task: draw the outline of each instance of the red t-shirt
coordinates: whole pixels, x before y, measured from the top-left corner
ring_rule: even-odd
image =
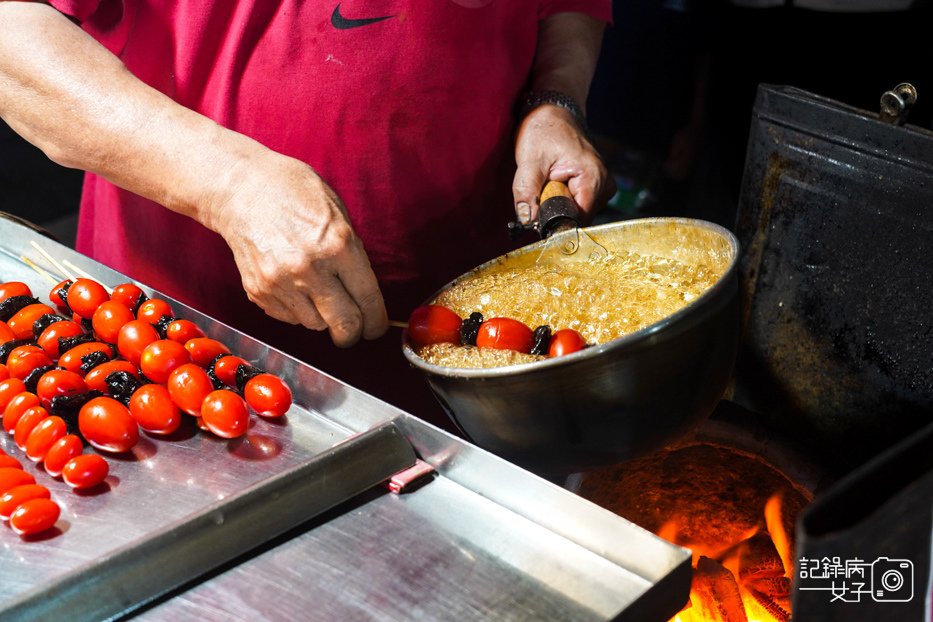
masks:
[[[311,2],[120,0],[51,0],[54,7],[78,19],[84,29],[121,58],[132,74],[184,105],[279,152],[309,163],[341,197],[378,277],[391,318],[404,320],[415,305],[459,274],[508,250],[506,223],[514,218],[510,186],[514,170],[512,137],[514,104],[523,90],[533,61],[539,20],[557,12],[580,11],[609,22],[611,0],[339,0]],[[326,363],[307,354],[306,338],[262,315],[246,300],[232,256],[223,240],[197,223],[91,175],[86,176],[77,241],[78,250],[238,328],[326,368]],[[392,345],[402,366],[396,332]]]

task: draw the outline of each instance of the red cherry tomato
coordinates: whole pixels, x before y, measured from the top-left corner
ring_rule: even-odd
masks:
[[[67,304],[61,297],[60,293],[63,288],[66,293],[66,299],[68,289],[74,282],[70,279],[66,279],[61,281],[52,288],[49,293],[49,299],[60,311],[67,312],[71,311]]]
[[[239,366],[248,364],[245,360],[237,356],[231,355],[222,357],[215,362],[214,367],[215,375],[226,385],[232,387],[236,386],[236,371]]]
[[[111,300],[122,304],[131,310],[135,310],[140,303],[140,299],[144,296],[144,292],[136,285],[132,283],[124,283],[116,286],[111,294]]]
[[[35,480],[32,475],[19,468],[5,467],[7,468],[0,468],[0,495],[4,494],[11,489],[17,486],[35,484]]]
[[[194,416],[199,416],[201,406],[206,396],[214,390],[213,385],[206,371],[195,363],[187,363],[175,368],[170,374],[166,383],[166,387],[173,402],[183,411]]]
[[[177,319],[168,324],[166,331],[166,338],[176,341],[183,344],[191,339],[198,338],[203,338],[207,335],[195,323],[184,319]]]
[[[233,438],[241,436],[247,431],[249,424],[249,409],[244,399],[234,392],[229,390],[216,390],[206,396],[200,410],[202,423],[213,433],[223,438]]]
[[[21,379],[13,378],[9,378],[0,382],[0,416],[2,416],[9,402],[17,395],[26,391],[25,383]]]
[[[67,427],[64,420],[60,417],[56,416],[49,416],[38,423],[29,434],[25,444],[25,451],[27,458],[35,462],[41,461],[45,459],[47,453],[54,443],[67,435]]]
[[[43,532],[54,526],[60,515],[60,509],[57,503],[49,499],[37,498],[26,501],[16,508],[12,514],[9,521],[11,528],[19,535],[31,536]]]
[[[155,324],[160,321],[163,316],[167,316],[174,317],[174,313],[170,305],[165,301],[161,299],[151,299],[142,303],[137,311],[137,319],[144,321],[150,324]]]
[[[278,417],[284,415],[292,405],[292,394],[287,384],[278,377],[267,373],[253,376],[244,386],[244,398],[249,406],[258,414],[267,417]]]
[[[170,434],[174,432],[180,427],[182,420],[182,413],[171,397],[168,390],[165,386],[157,384],[146,384],[137,389],[130,398],[129,411],[140,427],[147,432],[158,434]]]
[[[15,339],[13,332],[6,323],[5,321],[0,320],[0,344],[2,344]]]
[[[26,484],[17,486],[0,495],[0,519],[8,520],[16,508],[26,501],[33,499],[51,499],[50,491],[45,486],[37,484]]]
[[[78,426],[82,436],[86,439],[89,444],[102,451],[117,453],[128,451],[138,442],[139,434],[139,427],[125,406],[115,399],[106,396],[94,398],[81,407],[78,417]]]
[[[9,378],[9,372],[5,364],[1,363],[0,364],[0,382]]]
[[[56,313],[54,309],[48,305],[40,303],[25,306],[13,315],[7,322],[8,327],[11,329],[16,339],[28,339],[30,340],[34,338],[33,328],[35,321],[39,319],[43,315]]]
[[[99,282],[86,278],[77,278],[67,291],[67,299],[68,305],[72,311],[84,318],[92,318],[97,308],[104,302],[110,299],[110,296],[105,288]]]
[[[97,454],[82,454],[73,458],[63,466],[61,475],[66,484],[76,489],[87,489],[102,483],[106,478],[109,472],[109,466],[105,459]]]
[[[34,370],[40,367],[49,366],[53,364],[52,360],[46,353],[46,352],[37,346],[29,345],[24,345],[13,349],[8,356],[6,365],[10,376],[15,378],[24,379]]]
[[[205,337],[199,337],[188,340],[184,345],[191,357],[192,362],[202,367],[206,367],[216,358],[221,355],[231,354],[229,348],[219,341]]]
[[[138,367],[143,349],[150,344],[160,339],[159,334],[151,324],[142,320],[134,320],[124,325],[119,331],[117,343],[117,348],[120,355]]]
[[[143,349],[140,359],[140,369],[144,376],[154,382],[165,383],[168,379],[170,373],[176,368],[192,360],[184,345],[166,339],[156,341],[148,345]]]
[[[14,296],[28,296],[32,297],[33,295],[29,287],[25,283],[16,281],[9,281],[11,282],[0,283],[0,302]]]
[[[58,365],[66,370],[71,371],[83,377],[90,370],[85,368],[87,362],[86,358],[94,353],[99,352],[103,353],[107,360],[113,358],[113,351],[110,346],[102,342],[86,342],[78,345],[70,349],[59,357]]]
[[[460,329],[462,321],[458,315],[448,308],[438,305],[424,305],[414,309],[409,318],[408,333],[410,338],[417,345],[422,346],[442,342],[460,344]]]
[[[95,333],[101,341],[112,344],[116,344],[120,330],[127,323],[134,320],[135,318],[131,310],[121,303],[110,300],[100,304],[96,310],[92,318],[92,326]]]
[[[45,469],[48,474],[53,477],[59,477],[66,463],[76,456],[81,455],[83,451],[83,442],[80,437],[74,434],[69,434],[57,440],[46,453],[43,463]]]
[[[85,332],[80,324],[71,320],[61,320],[50,325],[42,332],[36,343],[54,360],[59,358],[60,354],[59,343],[59,339],[81,335]]]
[[[36,385],[36,393],[40,399],[41,405],[46,408],[50,408],[52,399],[58,396],[70,396],[83,394],[89,390],[84,378],[78,374],[64,369],[54,369],[43,374]]]
[[[549,348],[549,356],[554,357],[569,354],[586,348],[586,343],[582,336],[576,331],[572,329],[562,329],[557,331],[552,335]]]
[[[127,372],[138,379],[139,376],[137,367],[128,361],[120,359],[116,359],[101,364],[95,367],[85,375],[84,380],[88,389],[100,391],[106,393],[109,388],[106,383],[106,379],[108,375],[114,372],[119,371]]]
[[[3,426],[5,431],[10,434],[14,433],[15,427],[24,413],[31,408],[40,406],[40,400],[35,394],[24,390],[14,396],[8,401],[3,414]]]
[[[37,425],[43,420],[49,417],[48,411],[39,405],[26,410],[18,420],[14,428],[14,441],[20,449],[25,449],[26,442],[30,434]]]
[[[480,325],[476,341],[478,347],[514,350],[520,352],[529,353],[534,344],[533,331],[522,322],[509,318],[498,317],[489,319]]]
[[[22,469],[22,464],[15,458],[11,456],[4,454],[0,454],[0,468],[17,468]]]

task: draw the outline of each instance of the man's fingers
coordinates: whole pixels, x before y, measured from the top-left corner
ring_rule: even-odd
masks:
[[[531,166],[519,166],[513,181],[513,194],[516,217],[521,224],[528,224],[533,222],[537,215],[539,193],[547,178],[547,171]]]
[[[384,334],[388,328],[388,320],[387,313],[381,292],[373,270],[363,254],[362,261],[355,261],[351,263],[350,267],[340,271],[338,277],[360,311],[362,320],[362,336],[366,339],[375,339]]]

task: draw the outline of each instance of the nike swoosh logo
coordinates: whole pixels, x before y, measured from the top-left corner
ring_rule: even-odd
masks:
[[[393,15],[372,18],[352,19],[348,19],[342,16],[340,12],[340,3],[338,3],[331,16],[331,23],[334,28],[339,29],[351,29],[379,22],[394,17]]]

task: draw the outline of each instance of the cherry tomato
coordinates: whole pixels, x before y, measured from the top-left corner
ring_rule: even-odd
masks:
[[[533,345],[533,331],[522,322],[509,318],[496,317],[481,323],[475,344],[479,347],[484,347],[513,350],[529,354]]]
[[[42,367],[53,365],[52,359],[46,353],[46,352],[37,346],[31,345],[24,345],[13,349],[8,356],[6,365],[10,376],[15,378],[24,379],[35,369]]]
[[[19,535],[31,536],[47,530],[54,526],[60,515],[60,508],[52,499],[37,498],[23,502],[12,514],[9,521],[11,528]]]
[[[409,317],[408,334],[412,341],[417,345],[422,346],[442,342],[460,344],[460,330],[462,319],[450,309],[439,305],[424,305],[416,308]]]
[[[181,365],[191,362],[191,357],[183,344],[166,339],[156,341],[148,345],[143,349],[140,359],[140,371],[151,381],[164,384],[173,370]]]
[[[109,466],[105,459],[97,454],[82,454],[73,458],[63,466],[61,475],[66,484],[76,489],[83,489],[90,488],[99,484],[105,480],[109,472]]]
[[[136,390],[130,398],[129,411],[140,427],[147,432],[159,434],[171,434],[178,429],[182,421],[182,413],[171,397],[168,390],[165,386],[157,384],[146,384]]]
[[[61,320],[50,325],[42,332],[37,341],[38,345],[53,359],[58,359],[60,355],[59,344],[59,339],[69,337],[73,337],[84,334],[84,331],[80,324],[71,320]]]
[[[218,356],[222,354],[230,354],[230,350],[222,343],[213,339],[203,337],[199,337],[187,341],[184,345],[191,357],[192,362],[202,367],[206,367]]]
[[[52,399],[58,396],[70,396],[83,394],[89,390],[84,378],[79,374],[63,369],[54,369],[43,374],[36,385],[36,393],[40,399],[41,405],[46,408],[50,408]]]
[[[110,300],[102,303],[97,308],[92,318],[92,324],[94,332],[101,341],[112,344],[116,344],[120,330],[127,323],[134,320],[135,318],[131,310],[121,303]]]
[[[183,344],[191,339],[198,338],[202,338],[206,337],[205,333],[193,322],[183,319],[178,319],[173,321],[167,326],[166,333],[166,338],[176,341]]]
[[[183,411],[194,416],[199,416],[201,406],[206,396],[214,390],[213,385],[206,371],[195,363],[187,363],[175,368],[170,374],[166,382],[166,387],[173,402]]]
[[[586,343],[582,336],[576,330],[570,329],[562,329],[557,331],[552,335],[549,350],[549,356],[554,357],[569,354],[586,348]]]
[[[122,304],[132,311],[135,311],[138,306],[145,295],[141,288],[132,283],[124,283],[116,286],[111,295],[111,300]]]
[[[70,312],[71,310],[64,300],[61,297],[60,293],[64,288],[67,299],[67,293],[68,289],[74,282],[70,279],[66,279],[61,281],[52,288],[49,293],[49,299],[58,309],[64,312]]]
[[[68,305],[72,311],[78,314],[83,318],[92,318],[97,308],[104,302],[111,298],[104,286],[96,281],[86,278],[77,278],[67,291],[67,299]]]
[[[65,422],[61,417],[55,416],[49,416],[38,423],[29,434],[25,444],[25,451],[27,458],[35,462],[41,461],[45,459],[47,453],[54,443],[67,435],[67,427]]]
[[[150,344],[160,339],[159,335],[155,328],[148,322],[141,320],[134,320],[126,324],[120,329],[117,342],[117,348],[121,356],[138,367],[143,349]]]
[[[127,451],[138,443],[139,433],[139,427],[125,406],[115,399],[105,396],[95,398],[89,401],[80,409],[78,417],[78,426],[82,436],[86,439],[89,444],[102,451],[118,453]]]
[[[4,410],[3,417],[3,425],[6,432],[12,434],[19,420],[24,413],[31,408],[40,406],[40,400],[35,394],[24,390],[11,398],[8,402]]]
[[[57,440],[46,453],[43,463],[46,471],[51,477],[58,477],[62,472],[64,466],[74,457],[82,454],[83,450],[83,443],[80,437],[74,434],[69,434]]]
[[[0,344],[2,344],[15,339],[15,336],[13,332],[9,327],[5,321],[0,320]]]
[[[9,372],[5,364],[1,363],[0,364],[0,382],[9,378]]]
[[[247,431],[249,423],[249,411],[246,401],[234,392],[229,390],[218,390],[210,392],[205,398],[200,409],[202,423],[213,433],[223,438],[233,438],[241,436]]]
[[[0,495],[4,494],[14,487],[22,485],[35,484],[35,478],[30,474],[19,468],[6,467],[0,469]]]
[[[30,434],[37,425],[43,420],[49,417],[48,411],[44,408],[40,406],[35,406],[24,411],[14,427],[14,441],[20,449],[25,449],[26,442]]]
[[[108,345],[101,342],[86,342],[78,345],[70,349],[59,357],[58,365],[66,370],[71,371],[83,377],[90,369],[87,368],[88,362],[87,358],[97,352],[102,353],[104,361],[109,360],[113,357],[113,349]]]
[[[232,355],[228,355],[217,360],[214,365],[214,371],[216,376],[226,385],[232,387],[236,386],[236,371],[239,366],[248,364],[245,360],[237,356]]]
[[[26,501],[33,499],[51,499],[50,491],[45,486],[37,484],[24,484],[13,488],[4,493],[0,497],[0,519],[8,520],[16,508]]]
[[[247,403],[257,414],[267,417],[278,417],[284,415],[292,405],[292,394],[287,384],[275,375],[264,373],[253,377],[244,385],[244,397]]]
[[[21,379],[13,378],[9,378],[0,382],[0,415],[1,417],[10,401],[17,395],[26,391],[25,383]]]
[[[87,385],[88,389],[100,391],[106,393],[109,388],[106,383],[106,379],[109,374],[118,371],[123,371],[132,375],[138,379],[139,375],[136,366],[126,360],[116,359],[101,364],[95,367],[85,375],[84,380]]]
[[[174,313],[170,305],[165,301],[161,299],[151,299],[142,303],[137,311],[137,319],[144,321],[150,324],[155,324],[159,322],[163,316],[167,316],[174,317]]]
[[[8,327],[11,329],[16,339],[34,339],[33,324],[42,316],[48,314],[54,314],[55,310],[46,304],[38,303],[25,306],[13,315],[7,322]]]
[[[2,454],[0,457],[0,468],[15,468],[22,469],[22,464],[15,458],[6,454]]]
[[[16,296],[27,296],[32,297],[33,295],[29,287],[25,283],[16,281],[9,281],[11,282],[0,283],[0,302],[9,298]]]

